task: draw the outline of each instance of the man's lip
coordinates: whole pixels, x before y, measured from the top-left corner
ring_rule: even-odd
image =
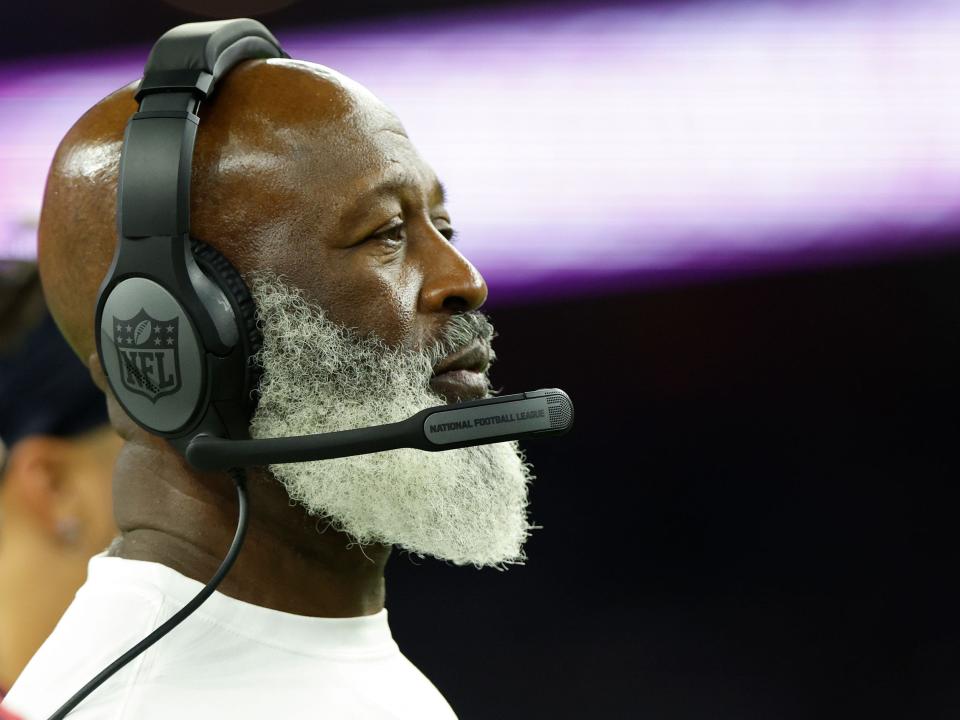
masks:
[[[455,371],[469,371],[482,374],[490,364],[490,349],[487,343],[477,338],[462,349],[448,356],[439,362],[434,370],[433,378]]]
[[[488,389],[487,379],[484,373],[463,369],[455,369],[434,375],[430,381],[430,387],[441,395],[449,402],[458,402],[479,399],[486,397]]]

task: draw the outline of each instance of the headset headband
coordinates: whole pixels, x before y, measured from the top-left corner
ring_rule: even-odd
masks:
[[[145,429],[168,438],[178,449],[198,432],[223,437],[247,436],[257,374],[249,361],[260,347],[254,309],[244,282],[228,260],[190,235],[190,194],[192,159],[199,120],[199,104],[213,93],[217,81],[239,63],[247,59],[288,57],[269,30],[254,20],[238,19],[182,25],[167,32],[153,45],[136,98],[141,105],[127,125],[121,152],[117,215],[118,244],[110,270],[101,286],[95,321],[98,353],[114,394],[130,416]]]
[[[119,183],[118,231],[121,241],[153,237],[176,237],[189,234],[190,183],[193,151],[199,119],[196,113],[200,102],[212,94],[217,81],[238,63],[247,59],[288,57],[272,34],[259,22],[247,18],[182,25],[167,32],[158,40],[151,51],[136,98],[142,104],[127,126]]]

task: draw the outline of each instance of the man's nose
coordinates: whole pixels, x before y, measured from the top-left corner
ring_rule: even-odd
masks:
[[[423,262],[424,280],[420,296],[421,312],[462,312],[475,310],[481,307],[486,300],[488,291],[486,283],[477,269],[448,241],[440,233],[435,233],[425,252]]]

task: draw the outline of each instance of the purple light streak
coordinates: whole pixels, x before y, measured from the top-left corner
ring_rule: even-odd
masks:
[[[665,278],[742,272],[768,267],[902,252],[947,239],[960,220],[960,4],[943,2],[853,2],[818,6],[706,3],[669,11],[616,8],[446,16],[376,28],[360,25],[337,31],[276,33],[292,56],[329,65],[361,81],[398,112],[412,138],[451,191],[451,208],[463,251],[482,270],[496,295],[536,294],[553,284],[555,294],[577,283],[649,283]],[[31,257],[35,252],[34,228],[46,171],[57,143],[75,119],[98,98],[139,76],[147,47],[119,54],[25,62],[0,68],[0,256]]]

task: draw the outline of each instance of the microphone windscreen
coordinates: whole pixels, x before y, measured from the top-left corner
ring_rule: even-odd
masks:
[[[574,415],[573,405],[571,400],[565,392],[559,389],[550,389],[546,390],[536,391],[544,393],[547,400],[548,411],[551,430],[559,432],[566,432],[572,426]],[[530,396],[533,393],[525,393]]]

